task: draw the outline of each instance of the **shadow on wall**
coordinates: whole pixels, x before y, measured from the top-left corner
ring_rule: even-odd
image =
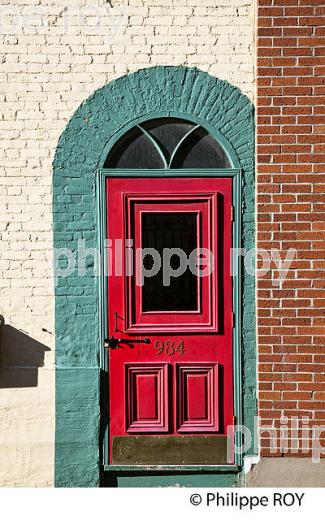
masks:
[[[38,368],[44,366],[44,362],[45,352],[52,349],[31,338],[28,334],[13,327],[5,324],[4,318],[0,315],[0,388],[10,388],[33,387],[37,386],[38,382]]]

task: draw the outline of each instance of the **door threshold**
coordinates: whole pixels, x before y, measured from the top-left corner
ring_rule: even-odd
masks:
[[[104,471],[111,472],[128,472],[161,471],[179,471],[210,472],[222,472],[237,473],[240,471],[240,467],[234,464],[224,465],[181,465],[138,465],[108,465],[104,464]]]

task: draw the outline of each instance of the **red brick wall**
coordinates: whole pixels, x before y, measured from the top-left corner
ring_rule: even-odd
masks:
[[[258,0],[257,33],[257,156],[258,248],[277,249],[283,258],[290,247],[297,251],[282,287],[275,286],[271,279],[276,278],[275,265],[271,263],[271,272],[258,280],[259,412],[263,426],[279,428],[281,415],[299,418],[299,429],[303,416],[310,419],[309,426],[325,425],[325,189],[325,98],[324,75],[325,36],[324,0]],[[276,452],[270,450],[270,433],[263,433],[261,442],[263,455],[281,456],[278,440]],[[300,442],[298,453],[290,448],[286,456],[307,456]],[[300,430],[298,437],[311,435],[310,431],[304,434]],[[322,438],[325,447],[325,434]]]

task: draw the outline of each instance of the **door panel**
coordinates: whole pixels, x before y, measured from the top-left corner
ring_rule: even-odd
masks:
[[[107,183],[107,235],[109,240],[108,313],[108,332],[110,337],[108,353],[109,378],[110,464],[175,464],[222,464],[226,463],[227,433],[227,427],[233,423],[232,284],[230,269],[230,250],[232,246],[231,208],[232,204],[232,180],[227,178],[164,178],[146,179],[108,178]]]
[[[177,363],[176,368],[177,402],[177,409],[176,411],[178,422],[177,432],[212,432],[217,433],[219,429],[218,422],[219,411],[218,408],[218,364],[202,363],[183,364]]]
[[[131,433],[148,432],[168,432],[168,364],[149,363],[143,364],[125,364],[126,398],[126,404],[127,432]]]

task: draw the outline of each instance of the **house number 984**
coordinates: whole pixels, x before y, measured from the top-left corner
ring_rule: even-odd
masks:
[[[184,341],[182,340],[176,344],[174,341],[170,340],[162,341],[164,340],[156,340],[154,343],[154,348],[156,351],[156,355],[159,355],[164,353],[167,355],[171,355],[178,354],[183,355],[185,351],[184,345]]]

